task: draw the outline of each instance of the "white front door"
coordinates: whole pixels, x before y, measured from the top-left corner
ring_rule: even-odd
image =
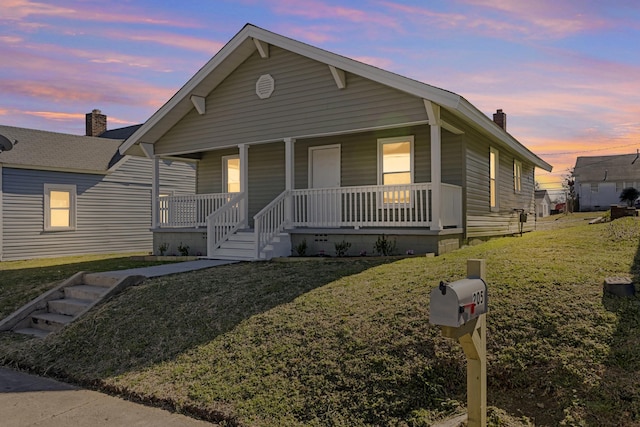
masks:
[[[341,164],[340,155],[341,149],[340,145],[328,145],[328,146],[309,147],[309,187],[315,189],[326,189],[339,188],[341,185]],[[315,224],[320,225],[329,223],[337,226],[341,219],[341,196],[338,191],[324,190],[326,191],[315,192],[310,196],[307,204],[308,210],[308,214],[307,218],[311,225]]]

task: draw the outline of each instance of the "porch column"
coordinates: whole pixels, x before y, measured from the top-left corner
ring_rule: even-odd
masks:
[[[140,147],[144,153],[146,157],[152,160],[152,176],[151,209],[152,213],[151,224],[152,228],[159,228],[159,209],[158,202],[160,190],[160,159],[155,154],[154,145],[149,143],[140,143]]]
[[[158,208],[160,188],[159,175],[160,163],[160,159],[154,156],[152,160],[152,224],[152,228],[159,228],[159,215]]]
[[[242,202],[241,215],[241,220],[243,228],[247,228],[249,226],[248,215],[248,153],[249,145],[245,144],[238,144],[239,151],[240,167],[240,192],[244,194],[244,198]]]
[[[430,128],[431,162],[431,212],[432,210],[431,227],[432,230],[442,230],[441,211],[441,199],[442,195],[441,186],[441,127],[440,106],[427,100],[424,100],[425,108],[428,116]]]
[[[291,227],[291,223],[293,222],[293,214],[294,216],[292,197],[290,193],[294,188],[294,174],[295,162],[294,157],[295,150],[294,148],[295,138],[284,138],[285,146],[285,191],[289,193],[284,202],[285,204],[285,219],[286,227]]]

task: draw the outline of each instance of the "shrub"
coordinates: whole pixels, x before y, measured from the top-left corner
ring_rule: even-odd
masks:
[[[169,245],[165,242],[164,242],[160,244],[158,248],[159,254],[160,256],[164,256],[169,247]]]
[[[306,239],[303,239],[299,244],[294,247],[294,249],[295,253],[299,256],[304,256],[306,255],[307,245]]]
[[[383,256],[387,256],[391,255],[395,252],[396,248],[396,243],[395,239],[392,241],[386,238],[385,234],[378,236],[377,240],[374,245],[374,252],[378,254]]]
[[[187,245],[183,245],[182,242],[181,242],[178,247],[178,249],[179,253],[183,256],[188,256],[189,254],[189,246]]]
[[[339,257],[344,257],[347,253],[351,246],[351,243],[348,242],[344,240],[343,241],[339,243],[335,243],[335,248],[336,256]]]

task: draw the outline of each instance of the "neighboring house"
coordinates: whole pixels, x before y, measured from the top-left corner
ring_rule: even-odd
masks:
[[[135,126],[106,132],[106,116],[95,110],[87,116],[87,134],[100,134],[105,137],[71,135],[0,125],[0,134],[17,143],[11,151],[0,152],[0,261],[83,254],[152,251],[151,214],[151,186],[152,162],[147,159],[119,154],[118,149],[123,139],[137,129]],[[165,159],[160,165],[159,174],[163,193],[169,195],[194,193],[195,164]]]
[[[640,161],[637,154],[623,155],[578,157],[573,171],[575,192],[578,199],[580,211],[589,211],[608,210],[611,206],[620,204],[620,194],[624,188],[632,187],[640,190]]]
[[[197,204],[170,197],[156,200],[154,205],[155,243],[176,242],[192,232],[202,242],[199,250],[211,257],[256,259],[288,254],[305,241],[308,255],[335,253],[334,245],[343,241],[352,244],[348,255],[371,254],[376,240],[384,235],[388,242],[397,242],[396,253],[443,253],[458,248],[463,242],[519,232],[520,211],[530,214],[524,231],[533,230],[535,167],[550,171],[551,167],[505,131],[506,115],[499,109],[494,122],[459,95],[275,34],[248,24],[121,146],[120,152],[157,159],[182,157],[199,159],[197,167]]]
[[[535,205],[536,217],[541,218],[546,217],[550,215],[551,207],[551,202],[550,197],[547,190],[535,190]]]

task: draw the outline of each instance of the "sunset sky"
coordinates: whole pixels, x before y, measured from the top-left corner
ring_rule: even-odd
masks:
[[[634,154],[640,147],[640,2],[635,0],[519,0],[379,0],[344,1],[324,0],[200,0],[175,2],[143,0],[58,0],[54,1],[0,0],[0,124],[78,134],[84,134],[84,114],[97,107],[109,117],[109,129],[144,122],[229,40],[248,23],[462,95],[489,117],[500,107],[508,114],[508,130],[513,136],[555,168],[551,174],[537,171],[536,180],[551,190],[559,189],[563,178],[578,156]]]

